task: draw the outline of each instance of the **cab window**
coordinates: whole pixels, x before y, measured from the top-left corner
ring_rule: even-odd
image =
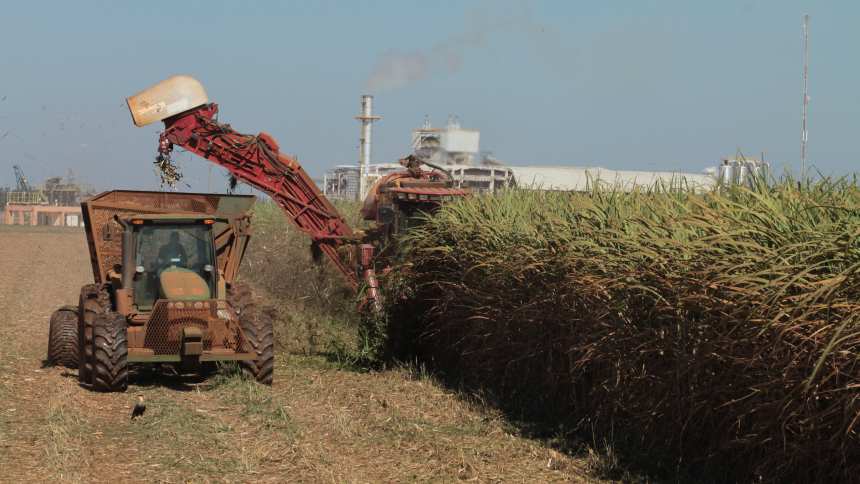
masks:
[[[134,294],[135,304],[140,308],[148,308],[160,297],[159,276],[165,269],[174,267],[193,271],[205,280],[214,294],[214,246],[209,225],[195,224],[153,224],[139,226],[136,235],[136,258],[135,262],[138,272],[135,277],[134,286]]]

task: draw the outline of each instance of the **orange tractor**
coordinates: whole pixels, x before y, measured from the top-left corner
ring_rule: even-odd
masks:
[[[260,382],[271,383],[273,370],[273,345],[272,322],[267,313],[256,308],[250,290],[235,280],[249,237],[249,211],[256,199],[252,196],[126,191],[117,190],[100,194],[82,203],[83,214],[95,283],[82,286],[78,307],[62,307],[54,313],[50,321],[49,360],[78,369],[80,382],[100,391],[123,391],[128,383],[128,363],[173,363],[195,369],[203,362],[236,360]]]
[[[114,191],[96,196],[82,204],[95,282],[82,288],[78,307],[61,307],[51,317],[48,361],[79,368],[80,383],[102,391],[123,391],[128,383],[128,363],[168,363],[194,369],[202,362],[236,360],[257,380],[270,385],[273,375],[272,320],[255,306],[249,289],[235,281],[249,236],[250,211],[255,197],[228,195]],[[467,191],[453,187],[451,177],[442,169],[422,170],[422,161],[412,155],[401,160],[406,170],[377,181],[361,210],[364,217],[377,223],[370,231],[353,231],[294,158],[281,153],[277,143],[269,134],[245,135],[216,120],[218,105],[209,102],[201,83],[187,76],[176,76],[161,82],[127,99],[136,126],[164,121],[156,161],[163,173],[175,174],[170,156],[175,145],[228,169],[231,176],[267,194],[280,207],[295,226],[310,237],[314,251],[327,255],[354,289],[365,286],[363,307],[380,310],[376,252],[415,221],[420,212],[433,212],[444,202],[468,195]]]

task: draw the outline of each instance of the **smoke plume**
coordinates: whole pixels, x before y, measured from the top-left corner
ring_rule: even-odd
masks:
[[[549,27],[535,20],[528,2],[515,2],[511,4],[496,1],[487,2],[483,7],[467,12],[464,31],[453,35],[427,48],[410,51],[390,50],[380,54],[366,84],[367,92],[376,92],[401,88],[436,75],[455,74],[464,66],[466,53],[487,47],[494,34],[515,35],[532,46],[536,58],[545,62],[555,71],[571,58],[570,53],[559,51],[560,41],[556,33]]]
[[[504,2],[488,1],[483,7],[467,12],[464,31],[453,35],[427,48],[410,51],[390,50],[380,55],[365,85],[369,93],[402,88],[432,76],[457,73],[464,65],[466,56],[469,52],[487,47],[494,34],[516,35],[532,46],[536,58],[547,63],[554,71],[571,58],[570,53],[559,51],[559,39],[551,28],[535,20],[531,10],[531,5],[526,2],[515,2],[509,5]]]
[[[471,49],[482,47],[485,43],[485,37],[488,32],[477,32],[456,35],[427,49],[405,52],[393,50],[386,52],[379,57],[373,71],[367,81],[367,88],[369,92],[375,92],[400,88],[429,77],[436,74],[453,74],[461,69],[465,52]]]

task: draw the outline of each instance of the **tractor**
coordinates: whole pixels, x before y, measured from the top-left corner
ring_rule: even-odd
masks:
[[[55,311],[50,320],[48,359],[54,363],[77,368],[80,382],[96,391],[124,391],[128,384],[130,363],[149,364],[172,364],[184,372],[201,370],[208,362],[235,361],[260,383],[271,384],[273,377],[273,342],[272,319],[268,312],[257,308],[249,288],[235,280],[250,234],[249,211],[256,199],[252,196],[130,191],[116,190],[100,194],[82,203],[87,238],[95,283],[82,286],[78,307],[65,306]]]

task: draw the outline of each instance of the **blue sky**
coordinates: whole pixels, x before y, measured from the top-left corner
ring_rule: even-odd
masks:
[[[531,2],[493,1],[434,2],[399,1],[235,2],[8,2],[3,5],[0,30],[0,186],[14,183],[11,166],[18,162],[34,182],[71,170],[98,188],[158,188],[152,164],[159,126],[133,127],[123,98],[172,74],[185,73],[198,77],[221,108],[221,120],[244,132],[268,131],[315,176],[334,165],[357,159],[359,96],[368,91],[376,96],[376,111],[385,118],[375,126],[374,161],[392,161],[409,150],[409,132],[427,116],[438,125],[456,113],[464,126],[482,130],[481,147],[512,164],[597,165],[619,169],[699,171],[740,148],[746,155],[764,154],[780,168],[799,168],[801,93],[801,15],[811,14],[811,48],[809,158],[822,173],[840,175],[857,172],[860,165],[860,66],[855,59],[860,42],[859,2],[741,1],[701,2],[649,1],[611,2],[539,1]],[[178,157],[193,189],[206,190],[210,164],[186,154]],[[221,172],[213,171],[213,190],[224,188]]]

